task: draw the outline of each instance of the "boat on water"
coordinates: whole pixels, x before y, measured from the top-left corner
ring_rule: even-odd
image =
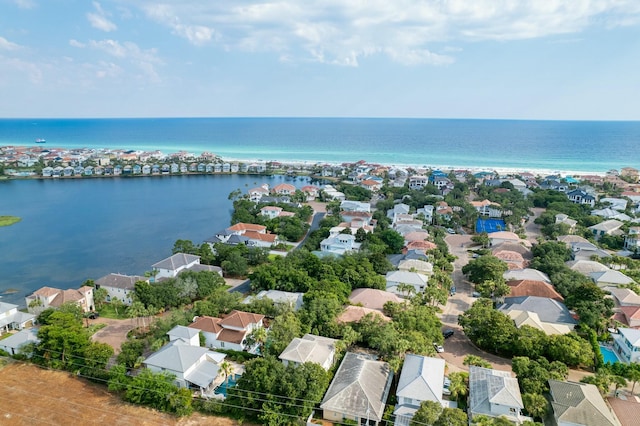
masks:
[[[35,143],[46,143],[46,139],[38,138],[35,141]]]

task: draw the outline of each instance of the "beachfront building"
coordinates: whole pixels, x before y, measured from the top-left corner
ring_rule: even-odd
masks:
[[[174,278],[181,272],[190,268],[195,265],[200,263],[200,256],[182,253],[177,253],[152,265],[155,279],[158,280],[165,278]]]
[[[613,335],[614,341],[614,350],[622,360],[628,363],[635,362],[640,362],[640,330],[629,328],[621,328],[618,329],[618,333]]]

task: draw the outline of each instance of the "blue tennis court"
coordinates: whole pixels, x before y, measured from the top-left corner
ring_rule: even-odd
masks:
[[[476,233],[484,233],[482,232],[490,233],[495,232],[502,231],[506,230],[505,222],[501,219],[488,219],[478,218],[476,224]]]

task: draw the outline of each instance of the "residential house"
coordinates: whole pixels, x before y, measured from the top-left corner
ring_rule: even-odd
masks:
[[[522,415],[521,412],[524,407],[518,383],[516,379],[512,377],[510,372],[490,369],[474,366],[469,366],[469,404],[468,408],[469,420],[481,415],[492,417],[504,417],[510,421],[519,424],[531,419]]]
[[[628,306],[640,306],[640,295],[636,294],[633,290],[626,288],[622,288],[615,286],[608,286],[603,288],[603,290],[609,292],[615,301],[617,306],[623,307]]]
[[[347,352],[334,377],[319,407],[323,410],[323,419],[335,422],[341,422],[348,419],[353,420],[358,424],[365,424],[369,426],[376,426],[382,422],[386,402],[391,385],[393,375],[389,365],[385,362],[373,360],[366,355]]]
[[[519,252],[508,250],[493,250],[492,252],[493,256],[501,260],[507,264],[508,269],[512,269],[519,270],[524,269],[529,263]]]
[[[376,192],[380,190],[382,186],[382,182],[372,179],[365,179],[360,182],[360,186],[373,192]]]
[[[193,328],[178,325],[167,332],[170,341],[172,341],[180,339],[186,342],[192,346],[200,346],[199,331]]]
[[[164,372],[174,376],[174,382],[178,387],[199,389],[202,393],[210,390],[219,372],[220,365],[227,355],[210,350],[206,347],[194,346],[182,339],[174,339],[144,360],[143,365],[150,370],[156,373]]]
[[[416,214],[419,215],[423,215],[424,219],[424,223],[430,225],[433,221],[433,216],[435,207],[432,205],[426,205],[422,208],[417,209]]]
[[[590,276],[591,273],[609,271],[610,269],[606,266],[601,263],[595,261],[589,260],[576,260],[572,261],[564,262],[570,269],[578,272],[586,276]]]
[[[405,297],[409,295],[406,289],[401,289],[405,285],[413,286],[413,293],[415,294],[424,291],[427,285],[429,278],[428,276],[417,272],[403,271],[391,271],[386,273],[386,291]]]
[[[329,185],[325,185],[322,190],[326,196],[327,197],[333,200],[345,201],[345,194],[341,192],[336,190],[333,186]]]
[[[586,228],[592,232],[596,240],[598,240],[604,235],[623,235],[622,231],[619,229],[623,226],[623,222],[613,219],[607,220],[595,225]]]
[[[288,217],[295,216],[295,213],[282,210],[283,208],[275,206],[265,206],[261,208],[260,213],[261,215],[266,217],[269,219],[274,219],[278,217]]]
[[[582,189],[576,189],[565,193],[570,201],[577,204],[588,205],[592,208],[594,206],[596,201],[596,197],[588,192]]]
[[[123,302],[126,305],[131,305],[133,301],[133,296],[135,289],[135,282],[142,281],[148,282],[150,279],[142,276],[134,276],[112,273],[100,278],[95,281],[96,289],[102,288],[107,291],[107,301],[110,301],[116,298]]]
[[[552,284],[548,275],[542,272],[535,269],[528,268],[520,270],[509,270],[504,273],[503,276],[507,281],[524,280],[537,280]]]
[[[470,204],[477,210],[480,215],[485,216],[496,218],[502,217],[503,213],[501,206],[486,199],[481,201],[471,201]]]
[[[267,196],[269,193],[269,189],[268,185],[265,184],[265,185],[250,189],[248,192],[249,196],[249,199],[254,202],[258,202],[260,201],[262,197]]]
[[[63,290],[50,287],[43,287],[37,290],[33,293],[24,299],[30,313],[38,313],[47,308],[51,307],[56,308],[65,303],[75,303],[79,305],[84,312],[89,312],[94,310],[93,287],[84,286],[79,289],[71,289]]]
[[[299,310],[303,305],[303,299],[304,293],[298,292],[289,292],[277,290],[261,290],[258,294],[248,297],[243,300],[243,304],[248,304],[257,299],[268,299],[274,302],[275,306],[281,305],[288,306],[295,311]]]
[[[495,232],[488,233],[488,237],[490,241],[490,245],[492,246],[500,244],[507,242],[510,242],[518,244],[531,245],[525,240],[521,240],[519,236],[513,232],[505,231],[499,231]]]
[[[310,334],[306,334],[301,338],[294,338],[279,356],[285,366],[291,364],[296,365],[300,365],[307,362],[311,362],[319,365],[324,369],[328,371],[333,365],[336,352],[336,344],[339,340]]]
[[[616,286],[625,285],[633,283],[635,281],[621,272],[616,270],[606,270],[608,271],[594,272],[589,274],[589,276],[598,287]]]
[[[11,330],[21,330],[26,327],[32,325],[36,315],[29,313],[25,313],[18,310],[18,305],[2,302],[0,302],[0,335]]]
[[[551,398],[551,405],[556,426],[621,426],[619,421],[606,404],[596,386],[592,384],[582,383],[578,382],[549,380],[549,386]]]
[[[637,182],[640,176],[640,172],[636,169],[631,167],[625,167],[621,169],[620,176],[625,177],[631,178],[633,181]]]
[[[355,241],[355,236],[348,234],[340,234],[327,238],[321,241],[320,248],[320,256],[329,255],[335,255],[340,256],[350,252],[357,252],[362,244]]]
[[[614,342],[614,349],[620,358],[627,363],[636,362],[640,362],[640,330],[631,328],[626,328],[620,327],[617,334],[613,334]]]
[[[154,272],[155,280],[160,280],[166,278],[174,278],[181,272],[200,264],[200,256],[182,253],[177,253],[163,260],[152,265]]]
[[[396,404],[394,413],[395,417],[395,426],[408,426],[415,413],[423,401],[432,401],[440,404],[444,407],[448,407],[448,402],[442,400],[445,365],[445,361],[440,358],[434,358],[411,354],[406,354],[396,393]]]
[[[429,177],[427,176],[413,176],[409,177],[409,189],[414,190],[419,190],[423,188],[427,185],[429,184]]]
[[[615,319],[628,326],[635,329],[640,328],[640,306],[626,306],[619,308],[619,311],[614,314],[614,319]]]
[[[568,215],[560,213],[555,216],[555,224],[563,224],[567,226],[569,230],[569,233],[573,234],[574,231],[575,233],[575,228],[577,224],[577,220],[571,219]]]
[[[33,328],[24,329],[4,339],[0,340],[0,349],[12,356],[20,353],[21,348],[30,343],[38,344],[39,340],[37,336],[38,332],[38,328],[33,327]],[[0,335],[2,331],[0,328]]]
[[[629,251],[638,252],[640,248],[640,227],[634,226],[635,227],[630,227],[624,241],[624,248]]]
[[[509,297],[520,297],[533,296],[552,299],[563,303],[563,298],[555,289],[552,285],[544,281],[523,279],[521,280],[511,280],[506,283],[510,288]]]
[[[320,192],[320,188],[317,187],[312,185],[306,185],[301,188],[301,191],[306,194],[306,199],[307,201],[311,201],[315,200],[318,196]]]
[[[637,426],[638,420],[640,417],[640,401],[637,401],[637,398],[629,399],[624,399],[612,396],[607,398],[607,401],[622,426]]]
[[[412,272],[417,272],[429,276],[433,275],[433,264],[429,262],[423,260],[415,259],[405,259],[400,261],[398,265],[398,270]]]
[[[236,310],[233,310],[227,315],[221,318],[206,316],[198,317],[188,327],[202,331],[205,337],[206,346],[212,348],[230,349],[240,351],[247,350],[252,351],[256,349],[247,346],[246,336],[256,328],[263,327],[264,315],[255,314]]]
[[[592,210],[591,213],[592,216],[597,216],[601,217],[605,219],[613,219],[621,221],[627,221],[631,220],[631,217],[624,213],[619,211],[612,208],[606,207],[608,208]]]
[[[556,300],[544,297],[530,296],[524,296],[520,297],[506,297],[503,304],[497,309],[510,316],[515,321],[518,328],[525,324],[544,331],[547,335],[556,334],[565,334],[573,330],[577,323],[569,311],[564,304]]]
[[[621,198],[608,197],[604,197],[599,200],[601,203],[608,204],[611,209],[616,210],[620,212],[624,212],[627,209],[628,203],[627,199]]]
[[[571,254],[572,260],[591,260],[595,256],[602,258],[606,258],[611,256],[607,251],[601,249],[597,246],[589,242],[575,242],[570,244]]]
[[[369,288],[360,288],[353,290],[349,298],[349,302],[353,305],[358,305],[367,308],[382,311],[384,306],[387,302],[399,303],[403,303],[406,301],[393,293],[381,290]]]
[[[296,187],[293,185],[285,183],[283,183],[277,185],[272,188],[271,192],[275,194],[282,195],[292,195],[296,192]]]
[[[345,307],[344,311],[336,318],[337,323],[341,324],[356,323],[366,316],[369,315],[377,317],[386,322],[391,321],[391,319],[385,315],[380,310],[368,308],[361,306],[350,305]]]

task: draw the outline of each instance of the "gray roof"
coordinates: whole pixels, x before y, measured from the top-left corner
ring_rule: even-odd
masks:
[[[266,298],[272,300],[276,304],[282,304],[290,306],[295,311],[299,310],[303,305],[303,299],[304,293],[298,292],[289,292],[277,290],[261,290],[258,294],[245,298],[242,303],[246,304],[251,303],[252,300]]]
[[[503,276],[507,281],[514,280],[537,280],[546,282],[551,284],[551,282],[547,274],[544,273],[535,269],[525,268],[526,269],[514,270],[509,270],[504,273]]]
[[[520,409],[524,408],[517,380],[511,376],[509,372],[490,369],[474,366],[469,366],[469,409],[472,414],[486,414],[491,415],[490,404],[497,404],[509,407]]]
[[[148,278],[141,276],[131,276],[113,273],[102,277],[95,281],[96,286],[103,287],[109,287],[122,289],[129,290],[134,290],[136,281],[148,281]]]
[[[17,350],[24,345],[31,342],[37,343],[39,340],[37,337],[38,332],[38,328],[31,328],[27,329],[24,329],[19,332],[12,335],[0,341],[0,346]]]
[[[573,324],[577,323],[564,304],[550,298],[534,296],[521,296],[517,297],[508,297],[504,299],[504,303],[499,308],[500,311],[507,312],[513,310],[535,312],[541,321],[550,323]]]
[[[557,422],[569,423],[578,425],[591,426],[620,426],[619,421],[609,409],[600,394],[596,386],[591,384],[572,382],[565,382],[549,380],[550,391],[552,398],[551,404]]]
[[[200,258],[199,256],[189,254],[181,253],[177,253],[163,260],[152,265],[152,267],[159,269],[175,270],[181,267],[188,265],[192,263]]]
[[[148,357],[144,362],[147,366],[151,366],[183,373],[201,358],[205,354],[211,351],[207,347],[192,346],[180,339],[172,341],[153,354]]]
[[[183,338],[188,340],[195,336],[199,334],[199,330],[191,328],[185,326],[177,325],[169,331],[167,333],[170,337]]]
[[[215,380],[218,374],[220,367],[212,362],[202,362],[195,368],[196,369],[184,377],[187,381],[203,388],[208,388],[211,383]]]
[[[195,272],[207,271],[209,272],[220,273],[222,270],[222,268],[218,266],[199,264],[197,264],[192,266],[189,270]]]
[[[301,338],[294,338],[279,356],[280,359],[301,364],[307,362],[311,362],[322,365],[332,356],[335,351],[335,347],[337,340],[310,334],[306,334]]]
[[[623,284],[628,284],[634,282],[634,280],[622,273],[618,271],[614,270],[608,270],[606,271],[598,272],[594,272],[589,275],[594,282],[597,283]]]
[[[392,378],[392,372],[386,362],[372,360],[365,355],[347,352],[329,387],[320,408],[360,418],[368,418],[372,420],[381,421]]]
[[[445,366],[445,361],[440,358],[435,358],[427,357],[411,354],[406,354],[404,363],[398,384],[396,394],[399,397],[405,397],[424,401],[428,400],[441,403],[442,401],[443,382]]]

